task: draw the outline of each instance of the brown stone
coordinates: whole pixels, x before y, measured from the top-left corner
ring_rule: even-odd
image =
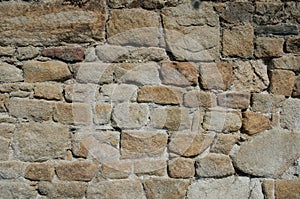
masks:
[[[262,184],[262,188],[264,193],[265,198],[270,199],[275,199],[275,192],[274,187],[275,189],[275,183],[274,179],[266,179],[268,180],[264,180]]]
[[[223,33],[223,55],[228,56],[236,56],[244,58],[247,58],[252,57],[254,45],[253,44],[254,31],[252,26],[248,25],[244,25],[246,26],[236,26],[231,29],[225,29]]]
[[[41,84],[36,84],[34,88],[34,97],[39,98],[47,99],[52,100],[61,100],[63,96],[62,95],[63,89],[62,91],[62,86],[59,84],[47,84],[43,83]]]
[[[165,84],[169,84],[179,86],[188,86],[192,85],[193,86],[197,85],[198,81],[198,76],[196,66],[189,62],[164,62],[166,63],[162,63],[161,69],[162,81]]]
[[[42,50],[42,55],[47,57],[60,59],[64,61],[74,62],[79,61],[83,61],[84,59],[84,48],[80,47],[52,47],[50,48],[46,48]]]
[[[286,42],[286,48],[287,52],[296,53],[294,54],[299,54],[300,52],[300,37],[297,37],[293,38],[288,38]]]
[[[193,90],[186,93],[185,92],[183,103],[184,101],[184,105],[191,108],[198,107],[202,107],[207,108],[216,106],[216,98],[215,94],[211,92]]]
[[[132,131],[128,131],[126,132],[122,132],[121,135],[121,157],[124,159],[135,159],[145,157],[152,157],[161,156],[165,150],[165,149],[167,145],[168,138],[167,134],[158,132]]]
[[[300,198],[300,191],[299,193],[300,187],[300,180],[298,179],[296,180],[277,180],[275,183],[275,193],[276,199],[293,199]]]
[[[142,159],[140,160],[136,160],[134,163],[134,173],[138,176],[150,175],[155,176],[164,176],[166,172],[167,166],[166,160],[157,159],[151,160]]]
[[[236,143],[237,143],[239,139],[239,135],[235,134],[218,134],[216,140],[212,146],[210,152],[215,153],[221,153],[227,155],[228,155],[231,150]]]
[[[51,183],[49,182],[43,181],[38,183],[38,190],[41,195],[45,195],[48,198],[82,198],[85,196],[86,188],[86,184],[81,182],[67,182],[69,183],[61,182],[55,182]]]
[[[107,103],[108,104],[102,103],[103,104],[96,103],[94,109],[94,122],[97,124],[108,124],[110,122],[112,110],[112,105]]]
[[[80,43],[104,40],[104,32],[106,19],[105,10],[105,5],[104,1],[97,1],[93,0],[87,2],[79,8],[79,6],[65,5],[60,2],[52,1],[44,2],[40,2],[36,4],[30,4],[27,2],[5,2],[0,4],[0,22],[3,28],[0,35],[0,41],[1,45],[17,45],[26,46],[30,45],[49,46],[53,46],[58,45],[64,42],[71,43]]]
[[[5,138],[10,139],[14,131],[15,127],[15,125],[11,124],[2,123],[1,119],[0,121],[0,136]]]
[[[300,56],[290,55],[286,55],[279,58],[272,59],[271,66],[275,69],[282,69],[291,70],[296,71],[294,72],[300,71]]]
[[[147,198],[150,199],[170,199],[168,198],[177,199],[181,199],[185,197],[187,189],[189,185],[189,181],[187,180],[178,179],[158,178],[152,178],[145,180],[143,184],[145,188]]]
[[[293,97],[299,97],[300,95],[300,75],[298,75],[295,79],[295,85],[293,93]]]
[[[189,178],[194,176],[195,174],[194,160],[187,158],[180,158],[182,157],[169,161],[168,166],[168,172],[170,177],[175,178]]]
[[[259,58],[274,57],[278,57],[282,56],[284,52],[283,51],[284,40],[283,38],[279,38],[261,37],[257,37],[255,43],[256,48],[255,52],[255,56]]]
[[[50,164],[44,163],[35,163],[27,166],[25,172],[25,178],[36,181],[51,181],[53,177],[54,173],[54,166]]]
[[[26,82],[34,82],[55,81],[63,81],[68,79],[72,76],[67,65],[67,64],[64,63],[59,61],[49,61],[45,62],[35,61],[26,61],[23,66],[24,70],[24,78]]]
[[[75,162],[65,162],[58,165],[55,169],[56,169],[56,173],[59,179],[63,180],[72,181],[91,181],[95,175],[98,170],[98,165],[95,163],[87,161],[77,161]]]
[[[6,94],[0,94],[0,112],[6,112],[7,110],[8,104],[8,100],[9,96]]]
[[[207,89],[220,89],[225,90],[229,88],[230,87],[233,80],[233,69],[232,64],[223,62],[218,62],[214,63],[204,63],[200,64],[200,81],[202,88]]]
[[[132,162],[128,162],[118,161],[116,162],[110,162],[102,164],[101,169],[101,175],[102,173],[103,177],[113,179],[124,179],[128,177],[132,171],[133,169],[133,164]]]
[[[173,105],[179,104],[182,102],[182,98],[183,92],[182,94],[182,89],[174,87],[160,86],[144,86],[139,90],[138,95],[138,102],[151,102],[159,104],[175,104]]]
[[[242,119],[243,125],[243,131],[251,135],[258,133],[259,133],[270,128],[270,121],[269,117],[258,113],[248,111],[243,113],[243,121]]]
[[[208,134],[204,134],[199,132],[183,131],[178,131],[176,132],[172,132],[172,133],[168,147],[171,152],[181,155],[185,157],[192,157],[200,154],[208,148],[212,142],[214,137],[214,133]]]
[[[16,179],[22,177],[24,177],[24,172],[26,165],[25,163],[17,161],[5,161],[0,163],[0,179]]]
[[[0,62],[0,83],[9,82],[18,82],[23,81],[23,78],[22,71],[16,67],[12,65],[6,63]]]
[[[217,95],[218,104],[219,106],[231,108],[236,109],[246,109],[249,107],[250,103],[250,95],[249,93],[233,92],[225,92],[227,93],[222,93]]]
[[[295,73],[291,71],[283,70],[272,70],[271,75],[271,84],[270,89],[271,93],[279,95],[291,96],[294,87],[295,77]]]

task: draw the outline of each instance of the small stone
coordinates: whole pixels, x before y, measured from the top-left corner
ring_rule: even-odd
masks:
[[[284,40],[283,38],[279,38],[261,37],[257,37],[256,40],[255,44],[256,46],[255,56],[259,58],[274,57],[280,57],[284,54],[283,49]]]
[[[95,175],[98,170],[98,166],[95,163],[87,161],[75,161],[77,162],[63,163],[59,164],[55,169],[56,169],[56,173],[58,177],[60,180],[75,181],[91,181]]]
[[[223,62],[218,62],[214,63],[204,63],[200,64],[200,81],[202,88],[207,89],[220,89],[225,90],[229,88],[230,87],[233,80],[233,68],[232,64]]]
[[[0,179],[16,179],[24,176],[24,174],[25,164],[21,162],[15,161],[5,161],[0,163]]]
[[[249,93],[235,92],[225,92],[227,93],[222,93],[217,95],[218,105],[224,107],[236,109],[246,109],[249,107],[250,103],[250,95]]]
[[[16,126],[12,124],[8,124],[2,123],[1,119],[0,122],[0,136],[5,138],[10,139],[14,131],[15,127]]]
[[[0,198],[10,199],[19,198],[37,198],[38,196],[37,192],[35,189],[35,187],[29,185],[29,183],[21,181],[1,181],[0,184]]]
[[[269,25],[259,26],[255,27],[255,35],[277,35],[282,36],[293,35],[297,35],[299,34],[298,27],[295,25],[282,24],[278,24],[276,25]]]
[[[216,140],[212,146],[210,152],[215,153],[221,153],[227,155],[229,154],[235,144],[237,144],[238,140],[239,140],[239,136],[236,134],[218,134]]]
[[[60,59],[60,60],[72,62],[83,61],[84,59],[84,48],[80,47],[53,47],[49,48],[46,48],[42,50],[42,55],[47,57]]]
[[[294,72],[300,71],[300,56],[288,55],[286,55],[280,58],[276,58],[272,60],[271,65],[273,68],[278,69],[284,69],[291,70],[296,71]]]
[[[104,62],[111,63],[118,62],[122,56],[129,54],[129,48],[127,47],[116,45],[110,45],[106,44],[104,45],[100,45],[96,47],[96,54],[99,59],[100,60]]]
[[[112,117],[112,118],[114,122],[117,127],[122,128],[129,129],[140,128],[146,124],[147,123],[148,113],[148,106],[145,104],[132,103],[128,103],[124,102],[126,103],[121,103],[116,105],[113,110]]]
[[[17,57],[19,60],[23,60],[32,59],[38,56],[40,52],[40,49],[36,47],[31,47],[32,46],[28,47],[21,47],[17,48]]]
[[[69,85],[66,85],[64,89],[64,96],[66,101],[69,102],[76,102],[87,103],[91,103],[92,100],[94,100],[96,93],[99,89],[100,88],[96,85],[92,84],[73,84]]]
[[[70,133],[68,127],[60,124],[54,123],[44,123],[30,122],[28,123],[22,123],[17,126],[14,136],[15,136],[13,143],[12,143],[16,157],[17,158],[24,161],[44,161],[50,159],[64,158],[66,151],[69,147],[70,141]]]
[[[86,189],[86,185],[85,183],[77,182],[62,182],[64,183],[58,182],[54,182],[52,183],[44,181],[42,181],[38,183],[38,190],[41,195],[45,195],[48,198],[83,198],[85,195]]]
[[[24,70],[24,78],[26,82],[34,82],[55,81],[63,81],[68,79],[72,76],[67,65],[67,64],[64,63],[59,61],[49,61],[45,62],[35,61],[26,61],[23,66]]]
[[[106,96],[108,97],[110,102],[116,102],[120,103],[121,102],[125,102],[136,101],[138,87],[136,85],[126,84],[110,84],[106,85],[103,85],[101,89],[101,91],[106,98]]]
[[[295,97],[299,97],[300,95],[300,75],[298,75],[295,79],[295,85],[292,96]]]
[[[233,24],[240,24],[240,23],[244,24],[251,23],[252,21],[252,13],[253,13],[255,9],[252,3],[250,2],[227,2],[227,3],[223,12],[221,15],[221,17],[225,22]]]
[[[41,98],[51,100],[61,100],[63,96],[62,95],[63,89],[62,91],[62,86],[59,84],[47,84],[43,83],[41,84],[36,84],[34,87],[34,97],[39,98]]]
[[[292,130],[290,131],[296,132],[300,132],[300,99],[296,99],[290,98],[285,101],[282,106],[282,109],[280,117],[280,123],[282,128]]]
[[[10,97],[14,97],[25,98],[30,97],[31,93],[30,92],[22,91],[15,91],[17,92],[12,92],[10,93]]]
[[[156,62],[165,61],[169,61],[169,58],[167,54],[165,49],[161,48],[153,47],[140,47],[142,48],[133,49],[132,48],[128,54],[125,54],[117,59],[116,62],[122,62],[126,61],[134,63],[139,62],[152,62],[150,61]]]
[[[258,113],[248,111],[243,113],[243,131],[249,134],[249,135],[253,135],[264,131],[270,128],[270,121],[269,117]]]
[[[255,4],[256,8],[255,13],[256,11],[256,15],[253,16],[253,19],[256,24],[260,25],[277,24],[283,22],[281,21],[286,21],[290,17],[285,8],[285,3],[276,1],[271,1],[273,2],[268,1],[258,2],[256,0]]]
[[[110,104],[101,104],[97,103],[96,105],[95,103],[94,114],[94,122],[97,124],[108,124],[110,122],[112,111],[112,105]]]
[[[8,160],[9,156],[9,148],[10,142],[7,140],[0,137],[0,159],[1,161],[5,161]]]
[[[144,86],[139,90],[138,95],[138,102],[151,102],[164,105],[169,104],[174,105],[179,104],[182,102],[182,98],[183,92],[182,94],[182,89],[176,87],[158,86]]]
[[[207,108],[216,106],[216,98],[215,94],[211,92],[193,90],[186,93],[185,93],[183,101],[185,106],[186,106],[190,108],[198,107],[202,107]]]
[[[253,94],[252,95],[252,110],[256,112],[268,113],[270,112],[274,113],[278,111],[285,99],[286,98],[282,95],[276,95],[260,93],[255,93]]]
[[[0,94],[0,112],[6,112],[7,111],[8,103],[9,96],[6,94]]]
[[[36,181],[51,181],[53,177],[54,173],[54,169],[53,165],[45,163],[35,163],[27,166],[25,172],[25,178]]]
[[[162,82],[163,84],[167,84],[179,86],[193,86],[197,85],[198,81],[198,78],[196,66],[189,62],[163,62],[161,68]]]
[[[280,95],[291,96],[294,87],[295,79],[295,73],[291,71],[283,70],[272,70],[271,75],[271,84],[270,89],[271,93],[278,95]]]
[[[116,180],[112,181],[105,181],[97,183],[92,183],[88,186],[87,193],[87,198],[92,199],[100,199],[98,198],[105,199],[123,199],[128,198],[133,199],[142,199],[143,197],[143,188],[142,184],[138,181],[130,180]]]
[[[300,53],[300,37],[297,37],[293,38],[288,38],[286,42],[286,48],[287,52],[298,54]]]
[[[275,199],[275,192],[274,187],[275,189],[275,183],[274,179],[266,179],[268,180],[264,180],[264,183],[263,181],[262,186],[265,198],[271,199]]]
[[[126,162],[119,161],[115,162],[111,162],[102,164],[101,171],[101,175],[102,173],[103,177],[113,179],[123,179],[128,178],[133,169],[133,163],[131,162]]]
[[[23,81],[23,78],[22,71],[16,67],[12,65],[6,63],[0,62],[0,83],[9,82],[18,82]]]
[[[121,157],[124,159],[136,159],[146,157],[154,157],[161,156],[165,150],[167,145],[168,138],[167,134],[158,132],[142,131],[127,131],[121,133]]]
[[[236,56],[244,58],[247,58],[252,57],[254,47],[253,43],[254,33],[253,27],[249,25],[244,25],[246,26],[236,26],[229,30],[225,29],[223,33],[223,55],[228,56]],[[236,42],[231,42],[234,40]]]
[[[16,50],[14,49],[16,48],[10,47],[0,47],[0,56],[13,56]]]
[[[300,187],[300,180],[298,179],[296,180],[276,180],[275,185],[275,194],[276,198],[281,199],[285,199],[300,198],[300,191],[299,193]]]
[[[262,184],[260,178],[253,178],[251,179],[250,180],[250,194],[249,199],[264,199],[264,195],[262,189]]]
[[[160,176],[164,176],[166,172],[167,164],[166,165],[166,160],[155,159],[153,160],[146,160],[141,159],[134,162],[134,173],[138,176],[151,175]]]
[[[203,177],[208,178],[213,177],[217,177],[217,178],[229,176],[234,174],[235,172],[231,160],[228,156],[220,154],[212,154],[214,153],[204,156],[206,157],[196,159],[196,172],[199,177]]]
[[[184,131],[178,131],[176,132],[172,132],[172,133],[168,147],[171,152],[178,154],[185,157],[192,157],[200,154],[206,150],[210,145],[213,141],[214,135],[213,133],[208,134],[204,134],[197,131],[198,132]]]
[[[194,163],[195,163],[193,159],[185,158],[180,157],[173,160],[169,161],[168,166],[168,172],[170,177],[175,178],[189,178],[194,176],[195,174],[195,170]]]

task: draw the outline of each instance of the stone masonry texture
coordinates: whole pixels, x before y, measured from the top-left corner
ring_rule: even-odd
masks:
[[[0,0],[0,198],[7,199],[168,199],[300,199],[300,1],[286,0],[79,0]]]

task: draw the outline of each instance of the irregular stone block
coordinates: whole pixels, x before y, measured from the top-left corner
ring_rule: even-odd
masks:
[[[274,191],[275,185],[275,180],[273,179],[267,179],[263,181],[262,185],[263,193],[264,191],[264,196],[269,199],[275,199],[275,189]]]
[[[99,88],[97,85],[93,84],[76,84],[78,83],[74,84],[66,85],[64,88],[64,96],[66,101],[69,102],[76,102],[89,103],[94,102],[95,97],[97,92],[98,92]]]
[[[299,64],[300,60],[300,56],[288,55],[286,55],[280,58],[273,59],[271,63],[271,66],[276,69],[284,69],[291,70],[296,71],[294,72],[300,71],[300,66]]]
[[[0,94],[0,112],[6,112],[7,111],[8,103],[9,95],[5,94]]]
[[[63,96],[62,95],[63,89],[62,91],[62,86],[59,84],[49,84],[43,83],[41,84],[35,84],[34,89],[34,97],[39,98],[47,99],[52,100],[61,100]]]
[[[293,198],[299,198],[300,196],[300,191],[299,193],[300,187],[300,180],[298,179],[296,180],[277,180],[275,183],[275,188],[276,186],[275,192],[276,198],[281,199],[288,198],[292,199]]]
[[[27,183],[26,182],[12,181],[3,181],[1,182],[0,183],[0,198],[10,199],[19,198],[37,198],[37,192],[35,189],[35,187],[31,186]]]
[[[138,176],[150,175],[153,176],[164,176],[166,172],[167,167],[166,160],[155,159],[153,160],[142,159],[134,162],[134,173]]]
[[[185,93],[183,101],[184,105],[191,108],[198,107],[202,107],[207,108],[216,106],[216,97],[214,93],[210,92],[193,90],[191,91],[187,91],[189,92]]]
[[[286,98],[282,95],[276,95],[261,93],[255,93],[253,94],[252,95],[252,110],[256,112],[268,113],[270,112],[274,113],[278,111],[285,99]]]
[[[17,57],[19,60],[23,60],[32,59],[36,57],[40,54],[40,49],[35,47],[30,46],[28,47],[21,47],[17,48]]]
[[[295,85],[292,96],[295,97],[299,97],[300,95],[300,75],[298,75],[295,79]]]
[[[300,101],[299,99],[295,99],[289,98],[291,99],[288,99],[283,103],[281,115],[280,119],[280,123],[283,128],[286,128],[292,131],[299,132],[300,132]]]
[[[96,50],[96,54],[99,59],[100,60],[104,62],[111,63],[118,62],[119,59],[120,61],[120,58],[129,53],[130,48],[128,47],[116,45],[112,45],[104,44],[106,45],[101,45],[97,46],[95,50]]]
[[[111,84],[107,85],[103,85],[101,89],[101,93],[103,93],[104,97],[108,97],[110,102],[116,102],[120,103],[121,102],[125,102],[136,101],[138,87],[136,85],[126,84]]]
[[[139,62],[143,62],[144,63],[154,61],[152,62],[169,61],[169,57],[166,52],[166,49],[154,47],[142,47],[140,48],[135,48],[131,50],[130,51],[128,54],[125,54],[116,60],[118,62],[122,62],[127,61],[133,63]]]
[[[84,59],[84,48],[80,47],[50,47],[52,48],[47,48],[43,49],[41,53],[42,55],[47,57],[59,59],[65,61],[72,62],[83,61]]]
[[[97,124],[108,124],[110,122],[112,111],[112,105],[110,104],[102,104],[96,103],[94,109],[94,122]]]
[[[27,166],[25,172],[25,178],[36,181],[51,181],[53,177],[54,173],[54,166],[50,164],[44,163],[35,163]]]
[[[9,156],[9,149],[10,141],[2,138],[0,136],[0,160],[3,161],[8,160]]]
[[[15,48],[11,47],[0,47],[0,56],[13,56],[16,50]]]
[[[224,10],[221,14],[221,17],[225,22],[233,24],[244,24],[251,23],[252,21],[252,13],[253,13],[255,9],[251,2],[227,2],[227,4],[225,6]]]
[[[271,73],[271,80],[270,89],[271,93],[278,95],[280,95],[291,96],[294,87],[295,79],[295,74],[293,71],[281,70],[272,70]]]
[[[49,198],[57,198],[61,197],[74,198],[83,198],[85,195],[86,189],[86,185],[85,183],[77,182],[62,182],[64,183],[58,182],[52,183],[44,181],[38,183],[38,190],[41,195],[44,195]]]
[[[24,171],[26,166],[25,163],[20,162],[16,161],[5,161],[0,163],[0,179],[16,179],[24,176]]]
[[[261,37],[257,37],[255,43],[256,48],[255,52],[255,56],[259,58],[274,57],[280,57],[282,56],[284,52],[283,51],[284,40],[283,38],[279,38]]]
[[[239,141],[239,135],[235,134],[218,134],[216,140],[212,146],[210,150],[210,152],[215,153],[221,153],[227,155],[228,155],[231,150],[235,144]]]
[[[222,93],[217,95],[218,104],[219,106],[231,108],[236,109],[246,109],[249,107],[250,103],[250,95],[249,93],[233,92],[225,92],[227,93]]]
[[[294,54],[299,54],[300,52],[300,37],[295,37],[297,38],[288,38],[286,42],[286,48],[287,52],[296,53]]]
[[[255,6],[256,8],[255,13],[257,13],[253,16],[253,20],[256,24],[261,25],[277,24],[288,19],[289,18],[289,14],[287,14],[288,10],[283,7],[285,7],[285,3],[283,3],[276,1],[277,2],[274,1],[270,2],[267,1],[263,2],[255,2]]]
[[[131,162],[115,161],[117,162],[110,162],[102,164],[101,169],[101,174],[104,176],[102,177],[113,179],[123,179],[128,178],[133,169],[133,163]]]
[[[170,177],[175,178],[190,178],[194,176],[195,174],[195,170],[194,163],[195,163],[193,159],[185,158],[179,157],[181,158],[177,158],[168,162],[168,172]]]
[[[259,26],[255,27],[255,35],[278,35],[282,36],[293,35],[298,35],[299,33],[298,28],[296,25],[282,24],[278,24],[276,25],[271,25]]]
[[[23,81],[23,78],[22,71],[16,67],[12,65],[6,63],[0,62],[0,81],[1,83],[8,82],[18,82]]]
[[[262,132],[270,128],[270,121],[269,117],[258,113],[248,111],[243,113],[243,119],[242,121],[243,125],[242,127],[244,132],[248,133],[250,135],[254,135],[254,134]]]

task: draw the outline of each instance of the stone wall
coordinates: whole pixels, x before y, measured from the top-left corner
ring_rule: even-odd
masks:
[[[0,198],[33,198],[170,199],[218,199],[300,199],[300,91],[300,1],[241,1],[157,0],[41,0],[37,1],[0,1]]]

